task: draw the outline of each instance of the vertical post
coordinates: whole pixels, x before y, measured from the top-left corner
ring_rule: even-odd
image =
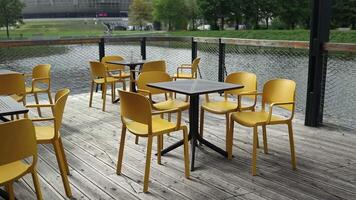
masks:
[[[221,38],[219,38],[219,55],[218,72],[218,81],[220,82],[224,82],[224,77],[225,61],[225,44],[221,42]]]
[[[330,26],[331,14],[331,0],[313,0],[313,6],[312,21],[310,35],[309,61],[308,78],[307,95],[306,108],[305,121],[305,125],[315,127],[322,125],[323,113],[324,100],[325,86],[325,82],[327,66],[327,52],[323,50],[323,44],[329,41]]]
[[[105,40],[104,38],[100,38],[99,47],[99,61],[101,61],[101,60],[105,55]]]
[[[194,37],[192,37],[192,45],[191,49],[192,57],[192,62],[196,57],[197,59],[197,49],[198,51],[197,46],[198,43],[194,41]]]
[[[143,37],[141,41],[141,56],[143,60],[146,60],[146,37]]]

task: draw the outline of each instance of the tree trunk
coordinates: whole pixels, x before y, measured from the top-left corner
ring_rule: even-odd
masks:
[[[224,16],[221,16],[220,20],[221,18],[220,29],[220,30],[224,30],[224,25],[225,21],[224,20]]]
[[[9,32],[9,26],[8,19],[6,19],[6,29],[7,39],[11,38],[10,37]]]
[[[193,31],[196,30],[195,23],[195,18],[192,18],[192,29]]]
[[[236,13],[235,18],[235,30],[239,30],[239,18]]]
[[[266,22],[266,28],[269,29],[269,17],[267,17],[265,18]]]
[[[168,25],[168,31],[171,31],[172,29],[171,24],[171,20],[169,18]]]

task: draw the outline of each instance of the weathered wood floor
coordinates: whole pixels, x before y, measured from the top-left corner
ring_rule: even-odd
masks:
[[[119,176],[115,173],[121,124],[119,114],[119,104],[107,103],[107,112],[101,112],[101,99],[99,94],[94,95],[93,109],[88,107],[88,94],[69,96],[65,112],[61,131],[64,145],[71,173],[70,179],[74,199],[226,199],[304,199],[356,199],[356,133],[331,127],[314,128],[304,127],[302,115],[298,113],[294,121],[295,140],[298,170],[291,170],[287,126],[269,126],[267,130],[269,149],[270,153],[266,155],[261,148],[258,152],[258,176],[253,177],[250,173],[250,166],[252,146],[252,130],[235,125],[234,156],[232,162],[215,153],[202,147],[197,150],[196,162],[197,170],[191,173],[191,180],[184,179],[183,168],[183,151],[181,147],[162,158],[162,165],[158,165],[154,155],[151,167],[150,186],[150,193],[142,193],[142,185],[145,159],[146,139],[141,138],[139,145],[135,145],[133,135],[128,133],[125,149],[123,165],[123,175]],[[50,145],[39,145],[39,159],[37,167],[44,199],[65,199],[65,195],[53,149]],[[225,143],[225,122],[223,116],[207,114],[205,124],[205,138],[222,147]],[[35,199],[31,176],[26,176],[15,184],[15,192],[18,199]],[[164,145],[172,144],[181,138],[181,134],[173,134],[164,138]],[[187,113],[185,113],[184,119],[187,120]]]

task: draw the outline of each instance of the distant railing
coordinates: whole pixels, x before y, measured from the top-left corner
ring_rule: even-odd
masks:
[[[0,67],[15,69],[22,66],[21,70],[27,71],[31,70],[33,65],[46,62],[54,65],[53,70],[61,71],[52,75],[57,77],[53,85],[72,87],[75,92],[86,92],[88,85],[85,80],[89,80],[88,60],[100,59],[105,55],[120,54],[127,58],[131,57],[151,60],[158,59],[165,59],[168,64],[168,72],[173,73],[178,65],[189,62],[196,57],[201,57],[200,73],[204,79],[223,81],[227,74],[236,71],[250,71],[257,74],[260,89],[267,80],[275,78],[288,78],[297,81],[297,107],[299,111],[305,112],[308,75],[309,42],[301,41],[269,40],[240,39],[236,38],[190,37],[175,37],[153,36],[146,37],[138,36],[124,36],[120,37],[97,37],[30,40],[0,40]],[[324,117],[328,122],[352,128],[356,128],[352,121],[356,121],[356,96],[352,89],[356,87],[354,81],[356,77],[356,44],[325,43],[323,47],[324,52],[329,58],[327,62],[326,85],[324,89],[325,98]],[[68,73],[67,76],[58,75],[62,73]],[[70,77],[65,82],[62,77]]]

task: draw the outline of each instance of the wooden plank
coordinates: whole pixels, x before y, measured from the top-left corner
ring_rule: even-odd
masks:
[[[324,49],[324,50],[329,51],[345,52],[356,53],[356,44],[352,43],[327,43],[323,45]]]
[[[309,49],[309,42],[303,41],[299,41],[279,40],[263,40],[251,39],[231,38],[221,38],[221,42],[225,44],[239,45],[243,46],[247,46],[266,47],[272,47],[285,48],[304,49]]]
[[[219,42],[219,38],[207,37],[194,37],[194,42],[203,43],[207,43],[218,44]]]
[[[0,41],[0,47],[6,47],[4,48],[13,47],[31,46],[48,45],[62,45],[81,44],[95,44],[100,42],[100,38],[78,38],[74,39],[54,39],[50,40],[46,39],[36,40],[12,40]]]

